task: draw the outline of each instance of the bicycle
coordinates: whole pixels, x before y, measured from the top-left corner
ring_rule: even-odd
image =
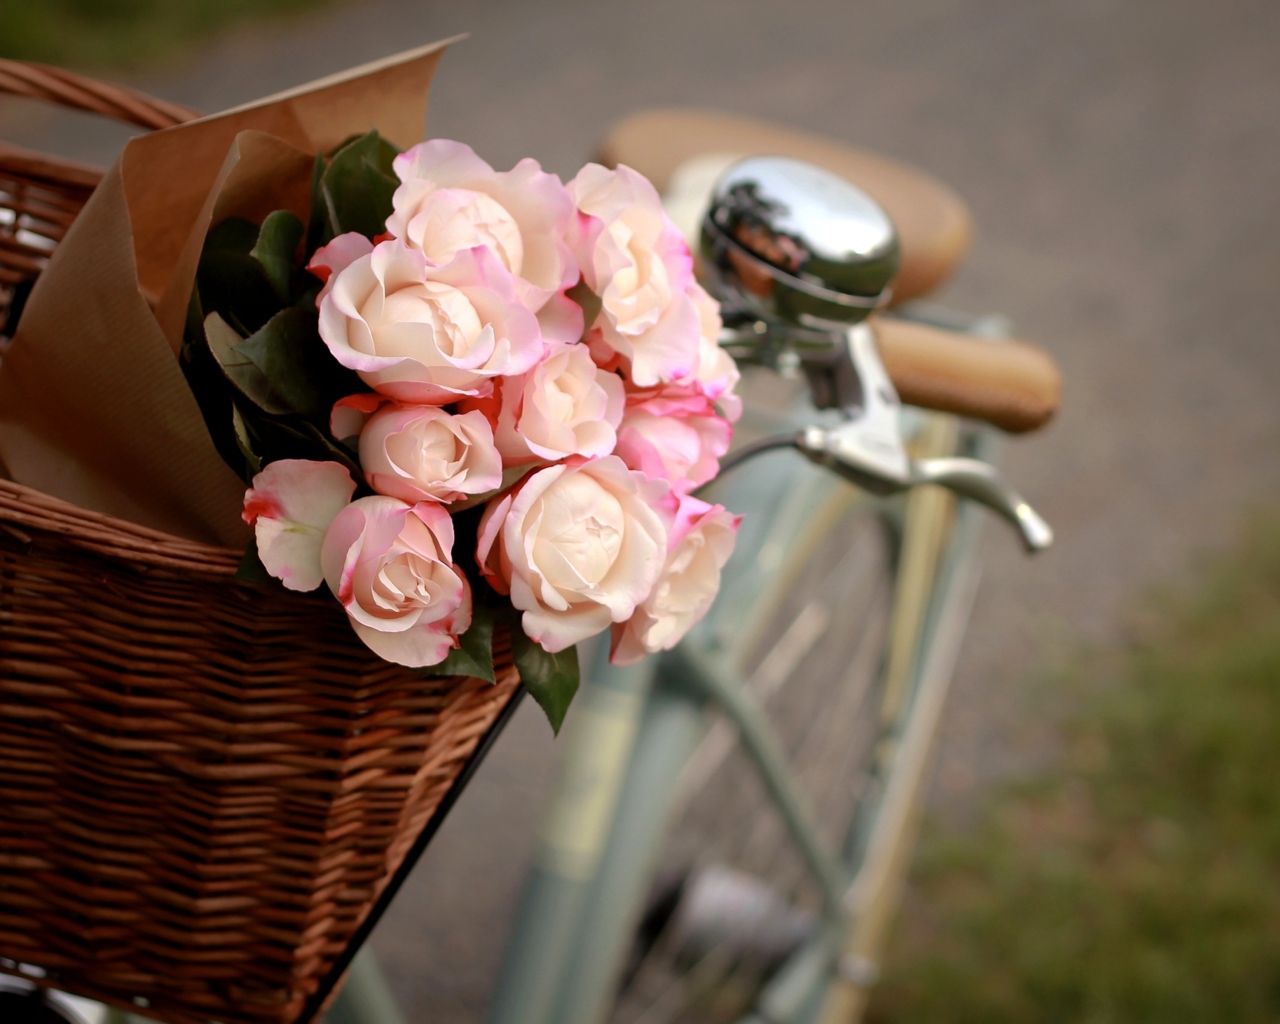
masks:
[[[709,495],[747,516],[716,607],[677,649],[628,669],[611,668],[598,650],[568,733],[560,781],[546,813],[537,854],[488,1019],[493,1024],[591,1024],[596,1021],[848,1022],[861,1014],[913,846],[932,747],[979,574],[975,552],[982,503],[1002,513],[1032,551],[1051,543],[1049,527],[990,468],[998,443],[993,430],[955,412],[1020,430],[1042,424],[1056,405],[1057,373],[1045,356],[1022,344],[995,341],[1007,331],[999,318],[973,319],[918,305],[870,326],[867,316],[884,308],[896,261],[892,223],[867,197],[843,193],[849,228],[871,236],[855,266],[823,265],[845,290],[787,271],[791,243],[823,247],[771,211],[767,198],[799,205],[842,185],[812,169],[770,161],[735,163],[740,152],[785,152],[870,177],[894,206],[928,214],[900,227],[903,257],[896,301],[917,297],[936,285],[964,251],[967,216],[949,192],[928,179],[809,137],[734,119],[664,112],[632,118],[612,134],[605,152],[666,185],[676,218],[700,207],[717,180],[711,210],[699,220],[704,252],[728,324],[722,343],[775,378],[807,381],[811,403],[744,415],[739,434],[754,438],[727,459]],[[393,1022],[397,1013],[370,957],[361,954],[329,1021]],[[905,399],[949,413],[899,408],[895,380]]]
[[[720,190],[708,221],[706,253],[726,305],[726,344],[768,380],[789,382],[797,400],[772,410],[749,406],[739,431],[747,443],[728,459],[708,495],[747,516],[716,607],[679,647],[636,666],[615,670],[597,650],[566,737],[562,771],[489,1017],[492,1024],[588,1024],[609,1017],[617,1021],[848,1022],[861,1013],[912,848],[931,751],[978,576],[975,548],[982,513],[960,493],[1005,514],[1032,550],[1049,544],[1050,531],[989,467],[998,443],[993,431],[955,412],[1020,430],[1043,423],[1056,405],[1056,370],[1030,347],[992,340],[1006,332],[998,318],[972,320],[919,305],[869,327],[868,315],[896,303],[928,293],[962,256],[968,217],[949,191],[923,177],[816,139],[733,119],[661,112],[625,122],[605,145],[611,161],[631,164],[666,188],[674,207],[698,208],[715,180]],[[726,172],[740,153],[764,151],[801,157],[877,187],[898,231],[875,203],[853,196],[850,221],[873,235],[860,258],[833,268],[844,290],[787,270],[787,239],[800,241],[751,196],[780,187],[758,163]],[[327,1017],[331,1024],[399,1024],[398,1010],[371,954],[355,951],[346,985]],[[841,190],[838,182],[809,171],[810,184]],[[949,412],[899,409],[899,395],[907,402]],[[899,271],[894,234],[903,242]]]

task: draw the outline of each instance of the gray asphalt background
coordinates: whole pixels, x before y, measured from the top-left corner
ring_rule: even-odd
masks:
[[[1067,384],[1065,412],[1045,435],[1009,446],[1006,470],[1059,531],[1055,550],[1030,563],[1003,532],[988,532],[989,567],[959,669],[933,800],[942,812],[963,812],[988,783],[1041,757],[1049,741],[1036,716],[1035,682],[1076,640],[1103,641],[1121,633],[1124,609],[1154,581],[1175,578],[1199,552],[1230,540],[1245,507],[1277,492],[1280,359],[1274,311],[1280,292],[1280,132],[1280,7],[1260,1],[928,0],[873,4],[747,0],[655,0],[645,3],[353,0],[306,20],[237,33],[137,84],[204,110],[215,110],[461,30],[473,35],[444,58],[431,99],[430,134],[464,139],[499,168],[530,154],[567,178],[614,119],[649,105],[699,105],[777,119],[906,159],[949,181],[970,203],[980,230],[972,257],[942,297],[969,312],[1003,311],[1062,362]],[[534,708],[524,708],[451,817],[374,939],[412,1022],[477,1020],[498,961],[542,802],[554,773],[556,747]],[[122,142],[120,132],[7,104],[0,108],[0,137],[106,163]]]

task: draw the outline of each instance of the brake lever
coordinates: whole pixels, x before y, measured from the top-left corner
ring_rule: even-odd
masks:
[[[915,459],[908,455],[900,430],[900,401],[877,351],[871,327],[862,322],[847,330],[848,350],[862,390],[858,408],[847,410],[851,418],[834,428],[807,426],[796,440],[796,446],[805,456],[868,490],[882,494],[896,493],[923,484],[937,484],[991,508],[1015,527],[1029,553],[1050,547],[1054,533],[1041,516],[1006,482],[996,467],[977,459],[958,457]]]

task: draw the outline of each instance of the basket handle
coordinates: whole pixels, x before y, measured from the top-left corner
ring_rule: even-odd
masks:
[[[0,58],[0,92],[43,100],[74,109],[98,114],[151,130],[166,128],[198,118],[201,114],[188,108],[152,97],[128,87],[105,83],[68,71],[48,65]]]

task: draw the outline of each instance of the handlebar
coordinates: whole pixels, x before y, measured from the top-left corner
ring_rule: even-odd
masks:
[[[1061,374],[1053,359],[1040,348],[1022,341],[991,342],[924,324],[885,317],[875,317],[871,321],[883,365],[904,403],[980,419],[1011,433],[1023,433],[1038,429],[1051,419],[1060,404]]]
[[[1050,421],[1060,405],[1061,372],[1050,355],[1030,342],[1004,339],[997,340],[888,316],[873,316],[864,323],[874,338],[878,360],[902,403],[984,421],[1011,434],[1038,430]],[[847,360],[841,358],[841,334],[773,324],[731,315],[734,325],[723,330],[720,343],[738,358],[784,370],[788,366],[802,366],[808,371],[811,393],[819,408],[859,406],[861,387]]]
[[[719,343],[741,358],[788,373],[804,370],[816,408],[842,410],[842,422],[815,421],[796,433],[767,438],[737,450],[720,464],[722,472],[764,451],[787,446],[871,492],[889,494],[933,483],[991,507],[1016,528],[1029,552],[1050,546],[1053,531],[989,463],[968,457],[918,458],[905,445],[899,413],[900,402],[983,420],[1009,432],[1022,433],[1041,427],[1056,413],[1062,377],[1050,356],[1026,342],[996,341],[873,314],[894,298],[894,273],[909,251],[893,220],[875,200],[838,173],[790,155],[728,160],[714,155],[714,180],[700,163],[686,168],[667,202],[682,215],[702,211],[681,229],[696,245],[700,274],[708,291],[720,300],[723,322]]]
[[[908,385],[909,400],[1028,429],[1043,422],[1057,405],[1057,370],[1046,355],[1026,343],[986,342],[934,328],[881,320],[881,337],[877,339],[875,318],[846,328],[839,343],[824,350],[816,337],[808,339],[808,361],[801,354],[802,334],[789,334],[794,347],[779,349],[769,343],[768,325],[761,321],[761,343],[757,351],[767,365],[801,364],[807,369],[818,405],[844,409],[844,421],[826,425],[812,423],[797,432],[769,437],[740,448],[721,462],[721,473],[757,455],[776,448],[793,447],[814,462],[875,493],[890,494],[925,484],[937,484],[990,507],[1015,527],[1028,551],[1041,551],[1053,543],[1052,529],[989,463],[970,457],[916,458],[909,452],[900,433],[898,384],[887,368],[884,352],[898,352],[899,379]],[[987,352],[1011,354],[991,360]]]

